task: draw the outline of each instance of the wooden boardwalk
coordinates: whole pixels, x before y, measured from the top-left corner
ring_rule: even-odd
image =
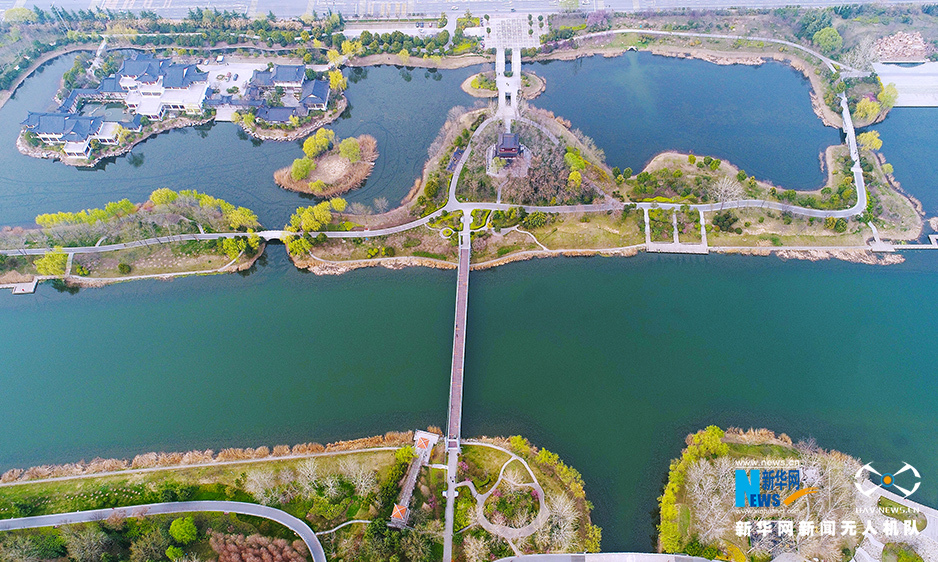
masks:
[[[465,354],[465,342],[468,296],[470,247],[468,239],[469,235],[465,232],[462,236],[459,251],[453,347],[447,432],[447,450],[458,449],[460,437]]]

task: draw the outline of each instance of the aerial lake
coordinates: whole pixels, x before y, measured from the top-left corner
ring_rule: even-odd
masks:
[[[911,254],[901,266],[877,267],[838,262],[783,261],[775,257],[639,255],[633,258],[562,258],[519,263],[471,274],[463,431],[466,436],[523,434],[582,471],[605,550],[651,550],[655,506],[670,459],[680,453],[685,435],[707,425],[765,427],[892,468],[911,463],[924,475],[916,500],[938,506],[938,433],[933,422],[938,354],[931,343],[938,336],[935,255]],[[296,271],[277,244],[250,274],[127,283],[68,295],[44,283],[33,297],[0,296],[0,426],[0,468],[147,452],[335,440],[445,423],[456,277],[454,271],[365,269],[330,278]],[[814,189],[821,181],[817,152],[840,137],[811,113],[806,80],[785,66],[727,67],[642,54],[535,66],[548,79],[548,92],[533,103],[569,119],[605,149],[611,164],[638,168],[659,150],[673,148],[718,156],[781,185]],[[0,113],[0,224],[28,224],[37,213],[97,206],[124,197],[140,202],[156,187],[195,188],[255,209],[264,223],[277,226],[305,199],[277,188],[269,175],[299,154],[297,143],[252,143],[227,124],[160,135],[98,170],[78,170],[21,156],[11,144],[27,109],[45,110],[58,78],[72,63],[61,59],[31,80]],[[380,66],[350,86],[351,116],[334,124],[339,136],[370,133],[379,140],[379,170],[352,200],[401,199],[421,170],[427,149],[451,106],[474,104],[458,84],[478,68],[437,73]],[[926,200],[931,186],[900,168],[902,109],[882,124],[886,155],[906,189]],[[602,107],[579,108],[567,98],[605,89],[619,93],[623,111],[611,123]],[[727,124],[718,105],[726,102],[745,115]],[[666,89],[681,100],[663,103],[655,92]],[[914,115],[904,123],[925,135]],[[774,121],[772,135],[754,129]]]

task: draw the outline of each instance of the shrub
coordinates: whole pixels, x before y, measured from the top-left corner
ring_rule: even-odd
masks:
[[[119,263],[118,268],[119,273],[124,274],[124,275],[128,274],[132,271],[132,267],[128,264],[124,263]]]
[[[731,211],[727,210],[714,216],[712,220],[713,225],[723,231],[733,231],[732,226],[738,219]]]

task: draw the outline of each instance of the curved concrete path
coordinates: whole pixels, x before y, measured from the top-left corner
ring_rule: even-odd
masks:
[[[489,491],[483,494],[479,494],[471,481],[462,482],[457,486],[467,486],[472,492],[473,496],[477,501],[476,512],[479,523],[487,532],[510,540],[514,540],[530,536],[546,523],[549,516],[544,492],[533,472],[525,460],[508,450],[498,446],[487,443],[466,441],[465,445],[481,446],[491,448],[508,454],[510,458],[502,465],[498,478]],[[498,487],[504,478],[505,468],[514,461],[520,462],[527,471],[533,482],[520,484],[520,487],[533,488],[538,495],[539,509],[536,519],[524,527],[516,528],[492,523],[485,517],[484,508],[485,503],[490,496]]]
[[[305,543],[315,562],[326,562],[325,554],[316,535],[305,522],[283,511],[262,505],[229,501],[191,501],[187,502],[170,502],[64,513],[21,518],[0,520],[0,531],[35,528],[101,521],[115,514],[124,517],[139,517],[152,515],[200,512],[219,512],[255,516],[275,521],[294,531]]]
[[[785,40],[765,37],[736,35],[712,34],[690,32],[668,31],[634,28],[625,28],[587,34],[574,38],[575,41],[612,34],[639,33],[649,35],[658,35],[686,37],[726,39],[768,42],[792,47],[797,49],[817,58],[827,65],[830,70],[836,72],[836,66],[848,71],[853,75],[869,75],[869,72],[864,72],[829,58],[816,51],[796,43]]]

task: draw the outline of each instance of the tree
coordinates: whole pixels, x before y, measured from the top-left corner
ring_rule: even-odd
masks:
[[[130,547],[131,552],[130,557],[130,562],[148,562],[162,559],[169,544],[169,542],[160,528],[154,528],[136,540]]]
[[[867,119],[871,119],[880,113],[881,109],[881,103],[866,97],[860,99],[857,104],[854,112],[858,118],[866,120]]]
[[[347,40],[342,43],[342,54],[348,56],[357,55],[362,49],[363,41],[353,41]]]
[[[338,92],[344,91],[347,86],[347,81],[340,70],[332,70],[334,71],[329,71],[328,75],[330,84],[330,88]]]
[[[166,556],[169,560],[174,561],[179,559],[184,556],[184,551],[180,547],[176,546],[169,546],[166,551]]]
[[[360,144],[357,138],[350,137],[341,141],[339,147],[339,151],[342,156],[346,158],[352,163],[358,162],[361,158]]]
[[[185,545],[191,543],[198,537],[198,530],[195,524],[192,516],[187,516],[178,518],[172,521],[169,530],[171,536],[176,542]]]
[[[338,212],[343,212],[347,207],[347,202],[345,199],[336,197],[330,200],[329,204],[332,209]]]
[[[892,174],[894,170],[894,168],[892,164],[888,163],[884,163],[882,166],[882,171],[886,174]]]
[[[232,229],[237,230],[245,228],[254,228],[260,226],[257,216],[253,211],[244,207],[239,207],[229,211],[226,215],[229,225]]]
[[[329,49],[327,52],[327,59],[331,65],[337,66],[342,57],[338,50],[334,49]]]
[[[226,238],[222,239],[221,244],[222,249],[228,257],[229,259],[233,260],[240,256],[248,247],[247,240],[243,237],[239,237],[233,238]]]
[[[62,247],[56,247],[54,250],[37,259],[34,263],[39,274],[55,276],[64,275],[68,259],[68,255],[63,251]]]
[[[405,65],[409,62],[410,58],[410,53],[405,49],[400,49],[402,50],[398,53],[398,57],[400,58],[401,63]]]
[[[304,157],[304,158],[295,159],[291,167],[291,176],[293,180],[297,181],[308,177],[311,170],[315,168],[315,163],[308,158]]]
[[[322,180],[316,180],[309,183],[309,187],[311,192],[315,194],[321,194],[326,186],[325,182]]]
[[[242,121],[243,123],[249,127],[253,127],[255,123],[255,115],[252,113],[248,113],[243,116]]]
[[[882,147],[883,143],[878,132],[874,130],[872,131],[868,131],[857,135],[857,140],[861,146],[863,148],[867,150],[878,150]]]
[[[314,135],[307,138],[303,145],[303,150],[309,160],[315,158],[324,152],[328,149],[335,136],[334,132],[328,129],[319,128]]]
[[[571,171],[568,177],[568,183],[571,187],[578,188],[582,185],[582,176],[579,171]]]
[[[174,202],[178,197],[178,193],[168,188],[160,188],[153,191],[150,196],[150,201],[157,205],[165,205]]]
[[[813,41],[821,50],[823,52],[827,54],[840,50],[843,45],[843,39],[834,27],[826,27],[819,30],[813,35]]]
[[[884,108],[888,109],[894,106],[898,96],[898,92],[895,84],[891,83],[882,87],[882,88],[877,97],[877,98]]]
[[[5,11],[3,17],[4,21],[11,23],[21,23],[28,22],[30,23],[36,21],[36,13],[29,9],[22,7],[14,7]]]

